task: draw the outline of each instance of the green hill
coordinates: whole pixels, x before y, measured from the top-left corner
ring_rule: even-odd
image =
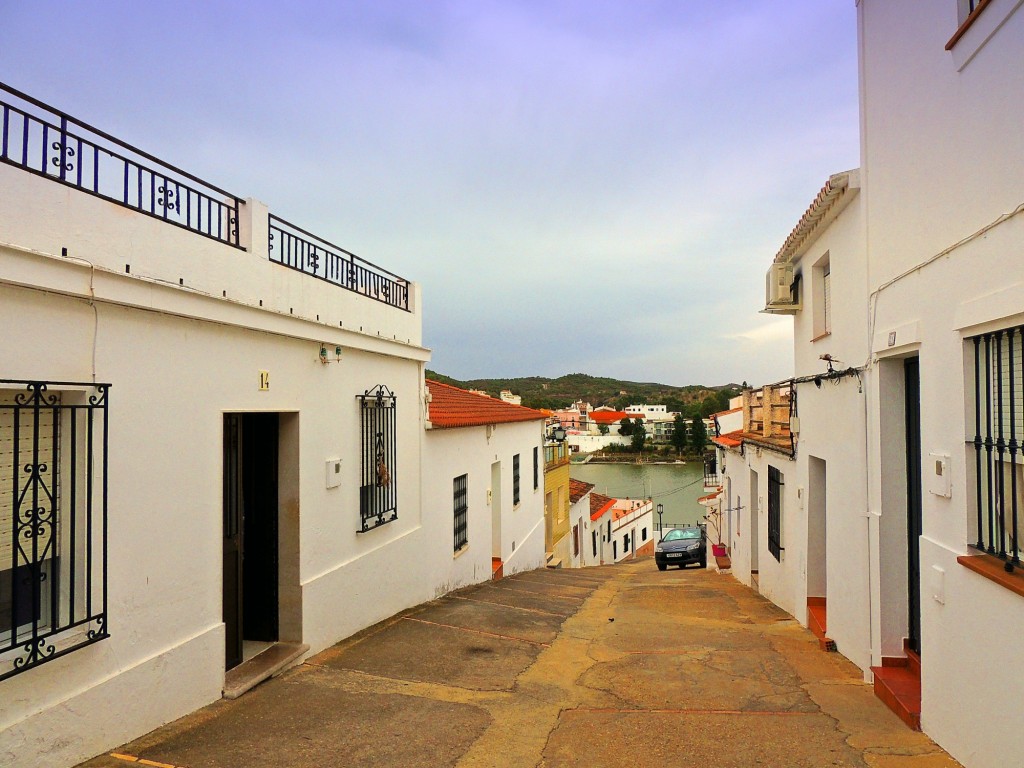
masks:
[[[568,374],[554,379],[541,377],[459,380],[428,370],[427,377],[466,389],[482,390],[495,397],[504,389],[522,396],[524,406],[553,409],[567,407],[577,400],[584,400],[596,407],[604,405],[619,408],[632,404],[665,404],[669,410],[690,413],[697,409],[703,415],[726,409],[730,398],[739,394],[741,387],[735,384],[716,386],[693,385],[677,386],[655,383],[632,382],[578,373]]]

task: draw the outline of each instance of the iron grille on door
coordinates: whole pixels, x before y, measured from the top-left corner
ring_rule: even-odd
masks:
[[[106,567],[107,545],[107,402],[109,385],[0,380],[0,515],[0,679],[4,679],[108,637]],[[60,385],[62,392],[50,392],[50,387]]]
[[[454,551],[458,551],[468,544],[468,475],[464,475],[454,478],[453,484],[454,506]]]
[[[362,477],[360,491],[360,502],[361,532],[366,532],[397,519],[397,497],[395,473],[396,457],[396,397],[385,385],[380,385],[359,395],[361,420],[362,463]]]
[[[784,483],[782,474],[777,468],[769,466],[768,471],[768,491],[767,532],[768,548],[775,560],[781,561],[781,553],[784,549],[781,545],[781,487]]]
[[[968,423],[973,422],[975,455],[973,499],[977,511],[975,548],[1006,561],[1005,568],[1010,572],[1020,566],[1019,517],[1024,511],[1024,376],[1021,353],[1024,348],[1024,328],[1018,327],[973,337],[975,406]]]

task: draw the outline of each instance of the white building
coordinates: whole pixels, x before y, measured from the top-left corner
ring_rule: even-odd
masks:
[[[506,403],[517,405],[521,405],[522,400],[521,396],[513,393],[509,390],[501,390],[498,399]]]
[[[542,509],[529,465],[541,440],[541,421],[471,431],[427,429],[420,288],[268,213],[266,205],[222,190],[10,90],[2,90],[0,189],[0,320],[6,330],[0,348],[0,765],[71,765],[254,683],[265,675],[458,584],[491,577],[489,559],[497,552],[512,570],[542,563]],[[452,479],[469,474],[468,549],[453,558]],[[512,499],[516,453],[526,476],[518,510]],[[500,504],[501,546],[491,550],[495,503]]]
[[[453,561],[440,560],[442,580],[433,578],[441,593],[489,578],[542,567],[544,562],[543,414],[428,379],[427,432],[424,455],[423,514],[441,520],[454,515]]]
[[[634,418],[641,415],[645,421],[654,420],[665,420],[669,418],[669,414],[667,410],[667,406],[663,405],[636,404],[627,406],[624,411],[629,417]]]
[[[760,390],[749,390],[741,396],[741,428],[712,438],[716,447],[718,470],[722,492],[713,499],[722,515],[719,523],[723,540],[728,545],[732,572],[737,579],[751,586],[806,625],[806,586],[801,541],[806,536],[804,515],[795,478],[794,442],[790,427],[790,388],[788,384],[767,386]],[[735,423],[736,412],[718,415],[719,423]]]
[[[569,518],[572,547],[568,567],[579,567],[600,564],[598,526],[591,527],[591,495],[595,485],[570,478],[570,505]]]
[[[831,178],[776,257],[769,276],[769,308],[794,313],[796,354],[797,482],[803,496],[809,532],[801,544],[807,560],[808,596],[827,596],[827,636],[875,682],[876,691],[907,723],[919,726],[968,768],[1014,764],[1024,751],[1024,707],[1016,693],[1024,683],[1024,667],[1014,641],[1024,630],[1024,590],[1018,535],[1024,513],[1022,327],[1024,323],[1024,187],[1017,160],[1024,152],[1024,12],[1011,0],[976,3],[948,0],[926,13],[909,0],[861,0],[858,4],[861,92],[861,168]]]

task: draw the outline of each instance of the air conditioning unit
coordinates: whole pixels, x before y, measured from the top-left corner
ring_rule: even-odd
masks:
[[[773,263],[766,276],[766,306],[764,311],[769,313],[784,314],[792,313],[800,309],[799,297],[794,295],[794,274],[793,265],[789,263]]]

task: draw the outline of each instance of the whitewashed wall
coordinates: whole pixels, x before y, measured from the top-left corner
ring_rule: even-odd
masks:
[[[819,388],[812,381],[796,384],[799,428],[794,482],[801,496],[806,534],[801,540],[791,537],[786,554],[801,561],[804,596],[827,597],[827,630],[839,650],[870,676],[872,646],[869,584],[879,582],[878,558],[870,555],[871,548],[877,550],[879,529],[877,516],[868,517],[868,482],[865,451],[868,389],[874,372],[870,368],[857,377],[823,382]],[[819,356],[832,355],[837,369],[866,366],[870,357],[866,317],[867,295],[867,266],[862,197],[853,185],[838,204],[844,206],[837,217],[797,252],[792,262],[801,278],[803,308],[794,315],[794,376],[805,377],[826,373],[827,365]],[[824,336],[821,326],[823,293],[820,263],[829,263],[831,332]],[[806,603],[796,598],[797,617],[806,626]],[[816,525],[824,526],[824,537],[814,530]]]
[[[42,766],[71,764],[128,740],[218,698],[224,682],[224,629],[222,621],[222,483],[223,413],[241,411],[279,411],[298,479],[298,499],[289,500],[282,526],[293,531],[301,549],[298,569],[282,576],[281,601],[291,607],[292,632],[314,652],[401,609],[433,597],[441,583],[416,569],[420,553],[438,544],[421,514],[422,366],[429,353],[419,346],[419,301],[415,286],[410,314],[260,260],[260,256],[219,244],[5,166],[0,168],[0,321],[8,331],[0,344],[3,378],[111,382],[109,469],[109,639],[0,682],[0,764]],[[398,521],[366,534],[357,534],[359,467],[358,395],[378,384],[386,384],[398,395]],[[344,474],[339,488],[326,488],[325,460],[340,455]],[[323,365],[319,360],[320,344],[343,347],[341,361]],[[270,371],[270,390],[258,390],[259,370]],[[139,698],[139,690],[162,693]]]
[[[970,400],[963,339],[971,334],[1024,322],[1024,225],[1019,214],[997,225],[1000,217],[1024,204],[1019,158],[1024,156],[1024,12],[1017,0],[993,0],[950,52],[943,49],[958,25],[957,2],[942,2],[926,15],[913,0],[862,0],[859,7],[862,109],[862,164],[868,233],[869,290],[879,290],[871,340],[873,350],[881,359],[870,389],[870,506],[883,525],[887,516],[902,516],[897,490],[903,484],[899,462],[887,462],[888,415],[899,412],[899,394],[885,368],[901,365],[901,355],[918,354],[921,368],[922,452],[949,453],[953,494],[948,499],[928,492],[929,462],[924,460],[923,533],[920,543],[922,582],[922,728],[968,768],[1005,765],[1024,752],[1024,731],[1014,725],[1024,719],[1024,705],[1017,693],[1024,684],[1024,668],[1014,641],[1024,633],[1024,599],[957,564],[956,555],[966,554],[972,517],[967,467],[971,460],[965,411]],[[887,596],[883,561],[882,614],[876,617],[876,645],[899,633],[898,616],[886,612]],[[930,260],[889,287],[884,283]],[[883,559],[899,556],[883,548],[877,555]]]
[[[440,542],[426,553],[431,572],[419,575],[432,585],[435,597],[456,588],[491,578],[492,537],[492,508],[488,503],[492,464],[501,463],[501,529],[503,574],[542,567],[544,563],[543,470],[543,420],[485,426],[427,430],[424,441],[423,512],[427,540]],[[468,474],[468,546],[455,555],[453,545],[453,479],[463,474]],[[520,505],[513,506],[513,456],[518,453],[520,457]],[[533,487],[533,447],[539,453],[538,488]]]

